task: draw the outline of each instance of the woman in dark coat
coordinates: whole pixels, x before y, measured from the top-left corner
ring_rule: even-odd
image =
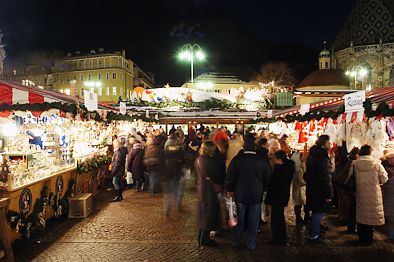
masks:
[[[352,162],[358,158],[359,148],[355,147],[349,153],[348,157],[348,161],[345,166],[341,173],[340,173],[334,178],[334,182],[337,187],[338,203],[338,214],[340,221],[341,221],[347,224],[347,233],[355,233],[356,227],[356,202],[355,193],[350,189],[346,187],[346,181],[348,180],[350,169],[352,165]]]
[[[274,170],[268,189],[266,203],[272,206],[271,219],[272,244],[277,245],[287,245],[287,236],[284,209],[288,204],[290,196],[290,186],[293,176],[295,170],[295,166],[294,161],[288,159],[286,151],[281,150],[274,152],[274,164],[275,162]]]
[[[135,188],[137,192],[140,192],[144,179],[144,161],[143,163],[144,156],[144,152],[141,144],[138,140],[137,142],[133,144],[132,148],[128,156],[128,165],[127,170],[132,173],[132,176],[136,186]]]
[[[200,151],[200,155],[195,162],[195,166],[197,173],[197,195],[198,199],[197,208],[197,222],[199,229],[199,235],[198,237],[199,245],[214,245],[217,243],[210,238],[210,231],[215,231],[219,229],[220,223],[220,205],[216,194],[222,190],[220,184],[222,179],[219,174],[220,167],[214,157],[216,148],[212,141],[207,141],[202,144]]]
[[[126,157],[123,152],[122,154],[121,146],[120,142],[118,140],[114,140],[113,144],[114,148],[114,153],[111,165],[112,165],[111,173],[113,177],[113,183],[116,194],[116,197],[111,201],[116,202],[123,200],[122,191],[121,179],[124,175],[125,173]]]

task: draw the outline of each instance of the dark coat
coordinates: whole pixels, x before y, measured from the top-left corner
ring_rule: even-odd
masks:
[[[353,221],[355,215],[351,207],[355,206],[356,198],[355,200],[355,195],[353,191],[346,187],[346,182],[348,179],[350,170],[352,166],[352,160],[348,160],[343,169],[337,174],[333,180],[336,187],[337,188],[338,214],[340,221],[345,222]]]
[[[227,192],[234,192],[235,202],[250,205],[260,204],[263,199],[263,193],[267,191],[270,174],[269,164],[262,158],[256,154],[251,152],[245,152],[238,155],[230,162],[227,179]]]
[[[182,169],[184,162],[184,155],[183,146],[182,144],[179,140],[171,138],[169,139],[168,139],[164,147],[165,164],[165,170],[163,178],[164,181],[179,181],[182,175]]]
[[[215,153],[214,157],[218,165],[218,173],[217,177],[218,179],[218,183],[222,186],[224,186],[226,175],[226,154],[221,153],[219,149],[218,148],[215,152]]]
[[[324,149],[315,145],[310,150],[306,165],[307,169],[305,175],[306,186],[307,206],[310,209],[314,212],[322,213],[326,212],[330,210],[330,204],[324,200],[333,198],[333,192],[330,169],[330,161],[327,150]]]
[[[274,167],[274,171],[271,177],[270,182],[268,189],[266,201],[267,204],[275,206],[283,206],[283,207],[287,206],[289,201],[290,195],[290,187],[294,172],[295,172],[295,165],[293,161],[286,159],[282,165],[277,165]]]
[[[207,156],[201,156],[196,159],[195,163],[195,167],[197,174],[197,223],[200,230],[218,230],[220,223],[220,206],[217,194],[214,188],[214,184],[219,180],[217,175],[218,175],[219,166],[215,159]],[[210,180],[205,179],[208,176]]]
[[[125,174],[125,168],[126,154],[124,154],[124,150],[120,149],[115,151],[113,156],[112,163],[112,167],[111,172],[112,176],[124,176]],[[126,151],[127,153],[127,149],[125,147]]]
[[[257,155],[261,157],[268,163],[269,163],[269,159],[268,155],[269,151],[268,149],[264,147],[260,147],[259,149],[258,147],[257,154]]]
[[[140,180],[144,178],[144,164],[143,160],[144,156],[144,152],[142,148],[132,148],[128,156],[128,166],[127,170],[132,173],[132,176],[134,180]]]

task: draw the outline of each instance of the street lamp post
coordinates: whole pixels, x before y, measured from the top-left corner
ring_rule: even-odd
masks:
[[[194,83],[194,61],[196,60],[200,60],[200,61],[205,59],[205,55],[202,50],[200,46],[197,44],[185,44],[181,49],[180,53],[178,54],[178,58],[181,60],[186,60],[190,61],[191,69],[191,83]]]
[[[360,77],[366,77],[369,72],[370,71],[366,68],[362,66],[358,65],[359,66],[354,66],[350,67],[349,66],[345,73],[345,74],[350,77],[354,77],[354,89],[357,89],[358,79]],[[371,88],[370,83],[370,77],[368,77],[368,84],[367,89],[372,89]],[[361,88],[363,88],[362,85]],[[367,90],[369,91],[371,90]]]

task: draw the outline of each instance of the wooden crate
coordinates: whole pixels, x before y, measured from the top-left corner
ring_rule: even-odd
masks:
[[[74,197],[69,198],[69,218],[84,218],[88,217],[91,212],[93,211],[92,202],[92,194],[90,193],[83,193],[85,194],[81,194]]]

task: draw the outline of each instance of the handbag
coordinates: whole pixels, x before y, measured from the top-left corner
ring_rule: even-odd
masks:
[[[238,222],[237,215],[236,203],[234,201],[232,197],[226,197],[226,210],[227,208],[226,216],[229,227],[234,227],[236,226]]]
[[[351,175],[346,179],[345,184],[345,188],[353,192],[356,192],[356,179],[354,171],[354,164],[353,166],[353,170],[352,175]]]
[[[131,172],[127,172],[126,181],[128,185],[135,183],[134,182],[132,175],[132,173]]]

